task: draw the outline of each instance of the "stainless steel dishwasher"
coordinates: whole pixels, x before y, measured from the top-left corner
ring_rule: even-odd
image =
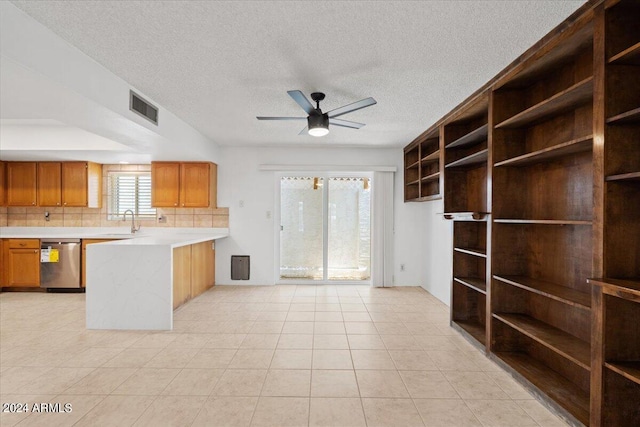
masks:
[[[41,283],[40,287],[44,288],[71,289],[81,289],[81,239],[41,239]]]

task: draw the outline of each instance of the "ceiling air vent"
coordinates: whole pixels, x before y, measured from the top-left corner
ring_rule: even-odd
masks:
[[[158,108],[151,104],[143,98],[134,92],[130,90],[130,110],[136,113],[150,121],[156,125],[158,125]]]

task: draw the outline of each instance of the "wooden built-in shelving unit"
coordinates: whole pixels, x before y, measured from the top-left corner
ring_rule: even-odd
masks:
[[[433,200],[441,198],[441,183],[440,160],[441,154],[438,130],[436,127],[434,130],[427,131],[406,147],[404,152],[405,158],[405,201],[422,201]]]
[[[433,126],[404,151],[432,138],[431,155],[439,158],[438,177],[444,199],[444,218],[453,221],[451,325],[521,382],[572,425],[613,426],[640,425],[640,221],[640,24],[640,0],[590,0],[557,28]],[[430,176],[418,170],[404,185],[417,187],[424,180],[434,179],[435,169]],[[425,157],[418,147],[416,157],[405,157],[406,169]],[[410,191],[416,200],[424,194]]]

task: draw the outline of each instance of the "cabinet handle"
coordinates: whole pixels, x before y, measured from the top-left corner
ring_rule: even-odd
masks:
[[[61,204],[58,202],[55,204],[59,206]]]
[[[37,203],[33,202],[32,201],[32,205],[35,205]]]
[[[39,251],[35,250],[34,249],[34,253],[37,253]]]
[[[67,204],[65,201],[64,203],[65,207]]]

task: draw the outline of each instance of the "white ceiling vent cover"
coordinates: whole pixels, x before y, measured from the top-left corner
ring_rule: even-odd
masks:
[[[158,108],[151,104],[139,95],[134,92],[130,89],[130,104],[129,106],[130,110],[141,116],[145,118],[156,125],[158,125]]]

